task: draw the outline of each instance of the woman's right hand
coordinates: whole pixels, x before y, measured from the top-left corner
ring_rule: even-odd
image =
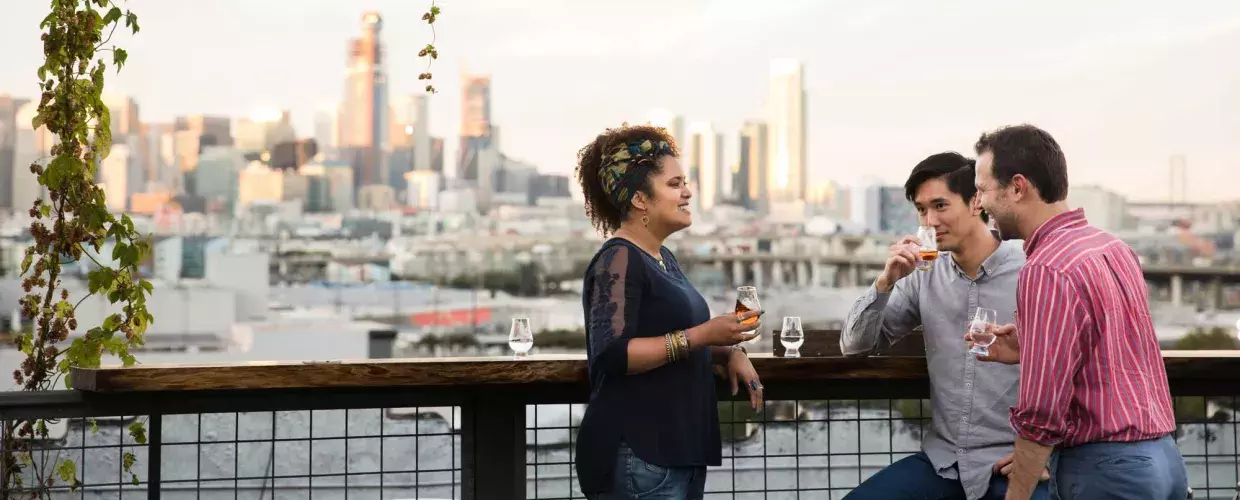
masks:
[[[708,321],[690,329],[686,333],[692,347],[707,346],[730,346],[753,339],[760,334],[761,322],[759,316],[764,312],[758,309],[740,314],[728,313],[717,316]],[[755,322],[747,324],[743,322],[751,318],[758,318]]]

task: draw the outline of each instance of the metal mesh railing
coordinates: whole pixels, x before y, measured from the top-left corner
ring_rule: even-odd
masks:
[[[720,402],[721,431],[724,437],[722,466],[709,468],[706,489],[708,499],[767,500],[790,499],[841,499],[862,481],[891,463],[919,451],[930,422],[929,400],[833,400],[829,401],[769,401],[761,414],[751,411],[746,402]],[[1237,435],[1240,423],[1236,410],[1240,397],[1217,398],[1185,397],[1175,399],[1179,424],[1177,441],[1188,465],[1189,483],[1195,498],[1234,499],[1240,477]],[[532,405],[527,413],[527,498],[545,500],[582,499],[572,471],[576,427],[584,411],[584,405]]]
[[[9,454],[16,459],[21,472],[8,486],[9,490],[2,495],[6,498],[28,498],[42,490],[44,497],[63,498],[119,498],[124,490],[146,490],[148,483],[144,469],[136,466],[128,474],[122,466],[127,454],[139,460],[148,460],[149,446],[137,444],[127,428],[136,421],[145,423],[146,417],[120,416],[94,419],[57,419],[45,421],[41,424],[47,428],[46,438],[24,439],[16,451],[9,450]]]
[[[146,417],[67,419],[50,422],[50,441],[37,443],[34,460],[55,452],[76,462],[75,476],[82,484],[71,491],[63,481],[51,497],[90,499],[149,498],[152,482],[147,469],[157,460],[159,497],[182,499],[442,499],[467,497],[464,471],[475,464],[464,463],[462,407],[424,407],[420,408],[276,411],[166,415],[153,420]],[[919,450],[930,421],[928,400],[769,400],[761,413],[751,411],[747,402],[720,402],[723,464],[708,471],[707,499],[839,499],[880,469]],[[1189,479],[1195,498],[1232,499],[1237,495],[1240,397],[1176,397],[1177,441],[1188,463]],[[584,414],[585,404],[525,405],[525,494],[530,499],[582,499],[573,465],[577,428]],[[127,428],[136,420],[145,421],[152,444],[136,445]],[[126,453],[134,454],[137,485],[121,468]],[[477,472],[477,481],[487,481],[487,473]],[[477,446],[492,446],[480,437]]]
[[[461,497],[462,462],[459,407],[436,407],[430,408],[321,410],[165,415],[158,426],[148,426],[151,432],[160,432],[159,483],[161,498],[242,499],[314,498],[319,499],[444,499]],[[135,446],[126,428],[131,419],[68,419],[64,437],[41,444],[35,456],[54,452],[75,462],[81,485],[71,491],[62,480],[52,492],[55,498],[107,499],[146,498],[151,482],[147,472],[151,455],[149,446]],[[135,455],[134,478],[123,473],[121,465],[125,451]]]

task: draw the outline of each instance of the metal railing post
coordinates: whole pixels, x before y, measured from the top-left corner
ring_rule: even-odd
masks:
[[[462,406],[462,474],[463,496],[464,500],[524,500],[526,496],[526,415],[524,402],[505,394],[489,391],[477,394],[469,403]]]
[[[159,500],[161,492],[162,438],[162,414],[154,413],[149,416],[148,450],[147,467],[147,477],[148,485],[147,496],[148,500]]]

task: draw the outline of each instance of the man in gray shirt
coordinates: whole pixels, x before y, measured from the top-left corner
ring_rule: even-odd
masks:
[[[998,311],[997,325],[1013,322],[1018,274],[1026,258],[1019,241],[1000,242],[987,226],[984,215],[975,199],[974,162],[957,153],[941,153],[926,158],[914,168],[905,186],[906,196],[915,205],[921,225],[935,227],[939,253],[927,271],[918,271],[917,237],[907,237],[892,247],[884,271],[863,297],[854,304],[841,335],[841,351],[846,355],[866,355],[889,346],[922,325],[931,386],[932,426],[920,453],[901,459],[866,480],[846,496],[846,500],[956,499],[968,500],[1005,498],[1015,435],[1009,424],[1009,408],[1017,402],[1019,366],[979,362],[963,338],[974,309],[981,307]],[[1044,481],[1033,495],[1034,500],[1050,498]]]

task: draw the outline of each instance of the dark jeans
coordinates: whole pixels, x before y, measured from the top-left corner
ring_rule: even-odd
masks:
[[[1123,443],[1093,443],[1057,450],[1052,454],[1050,469],[1052,473],[1051,485],[1060,500],[1101,500],[1108,499],[1141,500],[1186,500],[1188,491],[1186,465],[1172,437],[1166,436],[1158,439]]]
[[[588,500],[700,500],[704,496],[706,467],[664,467],[648,463],[635,455],[626,445],[622,445],[617,456],[612,490],[608,493],[587,495]]]
[[[844,500],[966,500],[966,495],[959,480],[941,478],[927,456],[920,452],[894,463],[870,477],[846,496]],[[1007,478],[997,473],[991,479],[989,488],[983,500],[1003,500],[1007,491]],[[1041,481],[1033,493],[1032,500],[1050,500],[1049,485]]]

